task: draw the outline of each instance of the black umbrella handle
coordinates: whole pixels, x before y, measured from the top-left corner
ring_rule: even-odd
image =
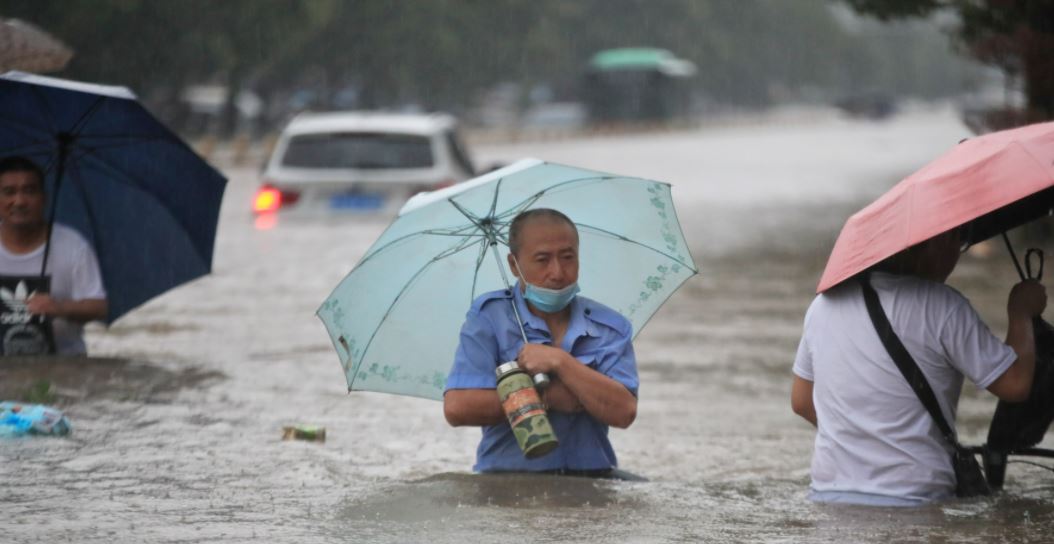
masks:
[[[1007,234],[1003,231],[1002,236],[1015,266],[1022,280],[1041,280],[1043,274],[1045,257],[1043,251],[1037,248],[1031,248],[1026,251],[1024,262],[1024,270],[1021,266]]]
[[[1031,248],[1027,250],[1025,257],[1025,271],[1028,279],[1039,281],[1042,279],[1044,267],[1044,254],[1042,250],[1037,248]],[[1034,271],[1033,262],[1037,263]]]

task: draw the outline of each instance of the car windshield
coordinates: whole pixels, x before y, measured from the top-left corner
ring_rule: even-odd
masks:
[[[371,169],[406,168],[430,168],[434,162],[430,138],[423,136],[386,133],[328,133],[296,136],[291,139],[282,160],[283,166],[306,168],[348,168]]]

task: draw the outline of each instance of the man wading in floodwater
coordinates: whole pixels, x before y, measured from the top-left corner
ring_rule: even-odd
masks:
[[[14,321],[2,325],[2,355],[40,355],[50,351],[46,337],[51,334],[46,325],[33,325],[28,316],[45,316],[51,319],[55,351],[59,354],[83,354],[87,351],[82,337],[83,323],[106,318],[108,305],[97,258],[90,244],[75,229],[56,223],[51,230],[45,278],[40,277],[48,234],[48,223],[45,217],[44,173],[35,163],[23,157],[11,157],[0,160],[0,281],[3,287],[0,291],[5,316]],[[39,291],[34,288],[41,281],[47,282]]]
[[[476,472],[522,471],[607,477],[618,464],[607,435],[609,426],[627,428],[636,418],[638,379],[629,321],[610,308],[578,295],[578,232],[571,219],[552,209],[534,209],[520,213],[510,225],[508,265],[519,281],[512,291],[500,290],[484,294],[473,302],[461,331],[460,342],[444,393],[444,413],[451,426],[481,426],[483,435],[477,451]],[[527,460],[515,438],[497,395],[495,368],[508,361],[515,361],[530,374],[547,373],[553,382],[541,395],[560,446],[547,455]],[[510,300],[517,305],[529,343],[524,345]]]
[[[950,456],[952,448],[883,345],[866,308],[861,281],[868,281],[859,277],[832,287],[814,299],[805,317],[804,330],[793,369],[792,410],[817,427],[810,498],[816,501],[894,506],[912,506],[952,497],[957,484]],[[1032,317],[1041,314],[1046,305],[1045,287],[1033,280],[1022,281],[1011,290],[1007,304],[1009,327],[1005,344],[993,335],[961,294],[944,284],[960,256],[960,232],[956,228],[897,254],[872,268],[869,279],[892,329],[930,384],[946,421],[954,430],[955,412],[964,376],[1001,399],[1016,403],[1029,397],[1035,358]]]

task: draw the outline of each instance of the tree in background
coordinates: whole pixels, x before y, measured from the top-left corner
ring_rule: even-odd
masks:
[[[694,92],[713,104],[755,108],[790,100],[833,101],[845,93],[879,88],[893,95],[944,96],[961,90],[968,70],[949,53],[947,44],[930,39],[934,29],[916,25],[893,25],[899,33],[847,32],[827,4],[813,0],[774,2],[765,0],[227,0],[3,0],[0,16],[21,18],[47,29],[75,49],[75,59],[57,76],[132,87],[157,114],[179,130],[187,130],[183,91],[190,85],[206,83],[227,88],[227,104],[218,126],[225,134],[234,129],[234,102],[240,89],[251,90],[263,99],[271,127],[297,108],[377,107],[415,107],[464,113],[486,90],[508,82],[521,89],[546,86],[560,100],[573,100],[588,60],[599,50],[617,47],[661,47],[697,64]]]
[[[131,87],[161,118],[181,129],[186,116],[180,97],[187,85],[212,81],[224,84],[230,90],[220,125],[221,132],[230,132],[233,103],[239,89],[259,74],[267,71],[279,51],[297,47],[317,22],[316,7],[327,7],[325,1],[303,2],[296,0],[211,1],[207,0],[154,1],[129,0],[5,0],[0,7],[0,16],[25,19],[47,29],[72,47],[76,54],[65,70],[55,76]]]
[[[859,12],[873,15],[882,20],[927,16],[938,10],[952,10],[958,14],[960,21],[957,37],[973,56],[981,61],[998,67],[1011,79],[1022,78],[1027,99],[1026,111],[996,122],[1002,126],[1054,119],[1054,1],[1044,0],[844,0]]]

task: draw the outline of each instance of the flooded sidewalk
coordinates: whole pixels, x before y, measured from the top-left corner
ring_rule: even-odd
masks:
[[[649,479],[644,483],[547,476],[470,474],[480,430],[448,427],[435,401],[366,393],[349,394],[336,355],[314,310],[386,226],[387,218],[336,217],[283,221],[268,229],[256,229],[247,205],[258,181],[252,168],[232,169],[217,241],[214,274],[135,310],[106,330],[91,328],[88,347],[99,360],[53,362],[33,370],[7,362],[0,367],[0,391],[17,395],[24,381],[48,379],[75,428],[70,437],[0,441],[0,476],[7,485],[1,501],[0,542],[503,542],[511,540],[545,542],[1048,542],[1054,525],[1054,474],[1034,466],[1011,464],[1005,494],[992,498],[948,503],[912,510],[818,506],[805,500],[814,430],[789,410],[790,371],[804,315],[834,239],[847,216],[968,133],[950,110],[922,111],[878,124],[829,116],[774,125],[718,127],[700,131],[487,146],[476,150],[477,163],[508,162],[526,156],[668,181],[700,272],[666,303],[635,341],[641,380],[639,412],[632,428],[610,432],[622,468]],[[998,336],[1005,331],[1005,300],[1016,275],[1002,247],[992,246],[967,255],[949,282],[971,299]],[[994,408],[994,398],[967,385],[958,412],[963,442],[981,443]],[[326,426],[326,442],[282,441],[282,427],[300,424]]]

